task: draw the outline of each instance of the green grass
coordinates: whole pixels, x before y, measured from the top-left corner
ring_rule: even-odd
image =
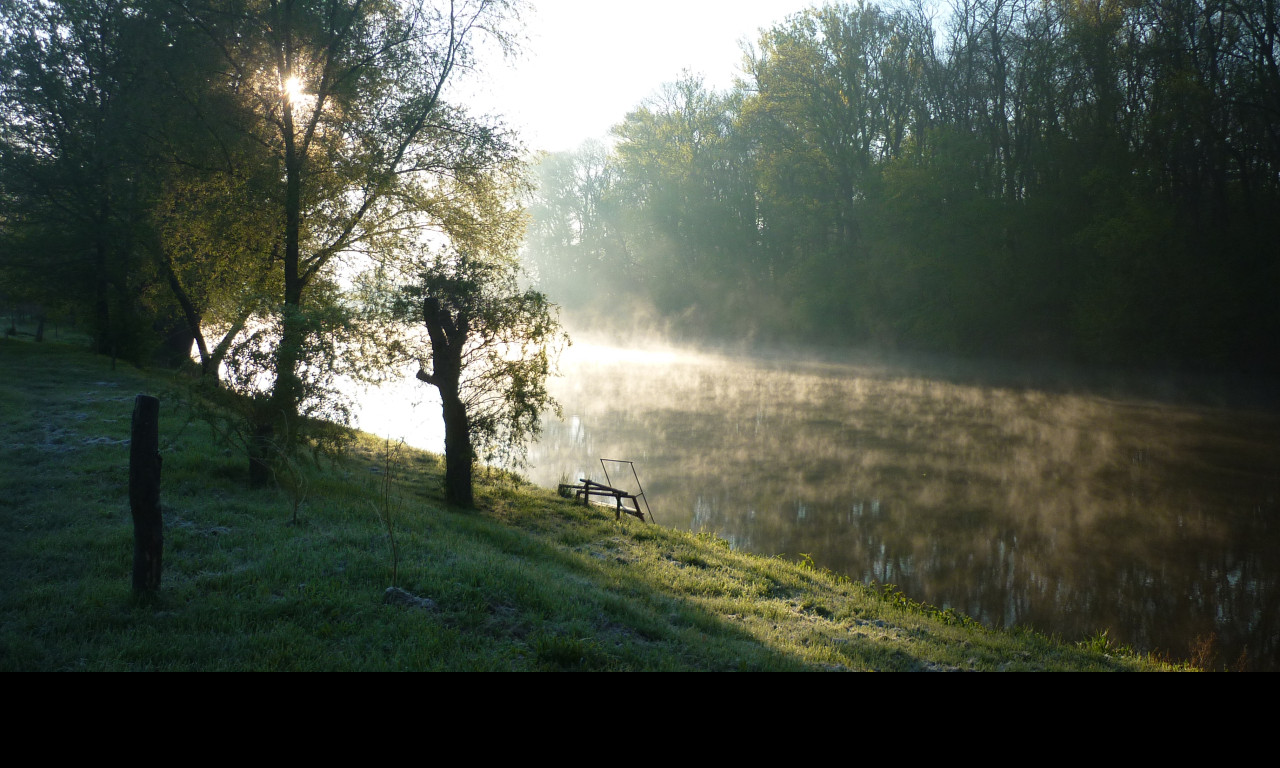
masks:
[[[404,447],[388,460],[387,443],[365,435],[340,461],[303,462],[306,492],[293,525],[293,501],[281,489],[247,489],[247,461],[239,451],[218,443],[207,426],[191,417],[172,374],[138,371],[72,347],[10,338],[0,342],[0,580],[0,670],[1153,670],[1167,666],[1111,648],[1102,638],[1072,645],[1031,633],[990,631],[963,617],[917,604],[893,590],[864,586],[798,563],[735,552],[722,539],[666,529],[576,505],[503,473],[482,473],[477,511],[450,510],[442,502],[440,457]],[[141,392],[160,395],[165,543],[162,589],[152,600],[131,594],[132,528],[127,495],[128,445],[133,396]],[[434,602],[430,610],[384,604],[383,593],[392,584],[393,560],[389,516],[396,546],[396,586]]]

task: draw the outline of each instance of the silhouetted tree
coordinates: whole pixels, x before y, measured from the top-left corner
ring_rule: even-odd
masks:
[[[418,283],[403,293],[418,309],[430,341],[416,378],[439,389],[445,428],[445,492],[448,503],[465,508],[474,506],[472,483],[474,463],[479,456],[511,458],[523,455],[523,442],[538,435],[542,412],[555,405],[545,386],[559,350],[567,340],[556,319],[554,306],[539,291],[520,290],[516,283],[517,266],[510,259],[481,256],[474,252],[446,251],[429,256]]]

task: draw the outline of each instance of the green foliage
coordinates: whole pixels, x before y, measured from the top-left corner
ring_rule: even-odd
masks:
[[[0,60],[7,75],[0,88],[0,238],[8,254],[0,281],[4,293],[26,302],[71,303],[92,319],[97,350],[141,362],[167,337],[167,359],[183,364],[194,338],[204,374],[217,379],[227,364],[229,387],[251,405],[244,428],[258,467],[265,466],[268,445],[290,460],[305,425],[345,419],[330,384],[337,373],[368,375],[391,359],[355,331],[358,318],[344,289],[353,273],[385,259],[428,231],[469,226],[492,170],[517,162],[513,138],[498,126],[445,102],[442,93],[454,72],[468,65],[478,35],[509,45],[506,26],[519,8],[508,1],[249,4],[235,9],[221,0],[77,0],[65,3],[16,0],[0,9]]]
[[[482,1],[444,6],[426,2],[339,4],[335,6],[263,7],[241,15],[219,16],[205,27],[223,50],[233,78],[223,86],[236,88],[253,119],[243,128],[264,147],[279,172],[270,196],[282,278],[266,309],[277,333],[266,338],[271,364],[257,368],[271,379],[269,401],[255,416],[252,427],[260,454],[265,442],[276,442],[289,454],[296,446],[298,426],[308,422],[308,404],[331,411],[339,407],[326,393],[330,372],[341,366],[367,367],[390,359],[371,345],[347,344],[342,337],[351,313],[340,309],[338,258],[352,271],[351,261],[388,267],[384,260],[430,228],[457,229],[472,211],[453,202],[460,189],[483,185],[493,168],[510,164],[515,152],[506,133],[442,101],[442,93],[456,67],[468,60],[475,35],[487,34],[506,44],[502,26],[513,9],[509,3]],[[183,8],[185,20],[203,18],[199,2]],[[375,349],[375,358],[359,358],[360,351]],[[464,192],[470,202],[484,197]]]
[[[1132,656],[1134,652],[1132,648],[1118,644],[1109,637],[1109,631],[1104,629],[1099,631],[1094,635],[1078,643],[1077,647],[1089,652],[1109,657],[1114,656]]]
[[[28,300],[56,307],[76,306],[90,322],[95,350],[140,363],[146,362],[153,341],[150,325],[165,310],[154,303],[155,270],[136,253],[137,232],[153,182],[139,139],[153,125],[155,82],[149,74],[159,63],[156,53],[164,34],[146,17],[118,0],[80,0],[63,4],[17,0],[0,6],[0,67],[6,74],[0,85],[0,240],[4,240],[6,280]]]

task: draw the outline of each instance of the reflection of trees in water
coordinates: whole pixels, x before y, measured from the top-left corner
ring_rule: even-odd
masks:
[[[1038,391],[993,388],[832,367],[798,371],[704,359],[679,359],[652,371],[621,364],[583,364],[560,396],[567,422],[550,422],[533,458],[535,479],[548,485],[576,471],[598,472],[600,456],[635,459],[660,523],[715,532],[741,547],[769,554],[810,554],[821,565],[863,580],[893,583],[916,598],[956,609],[992,624],[1024,624],[1076,638],[1109,627],[1113,639],[1182,655],[1193,637],[1215,633],[1232,660],[1247,643],[1252,658],[1273,668],[1279,666],[1275,625],[1278,463],[1280,418]]]

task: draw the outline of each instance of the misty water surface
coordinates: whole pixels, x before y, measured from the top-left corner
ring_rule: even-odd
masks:
[[[1212,635],[1219,663],[1235,664],[1244,652],[1252,668],[1280,669],[1277,647],[1277,498],[1280,494],[1280,419],[1269,414],[1029,386],[983,385],[944,375],[920,375],[882,366],[785,363],[670,352],[636,352],[578,344],[566,358],[555,391],[564,408],[564,420],[548,418],[543,439],[531,452],[530,480],[546,486],[583,477],[602,479],[599,458],[634,459],[658,524],[715,533],[746,550],[795,557],[810,555],[817,564],[860,580],[895,584],[915,599],[958,610],[992,625],[1026,625],[1077,640],[1106,629],[1113,640],[1182,658]]]

